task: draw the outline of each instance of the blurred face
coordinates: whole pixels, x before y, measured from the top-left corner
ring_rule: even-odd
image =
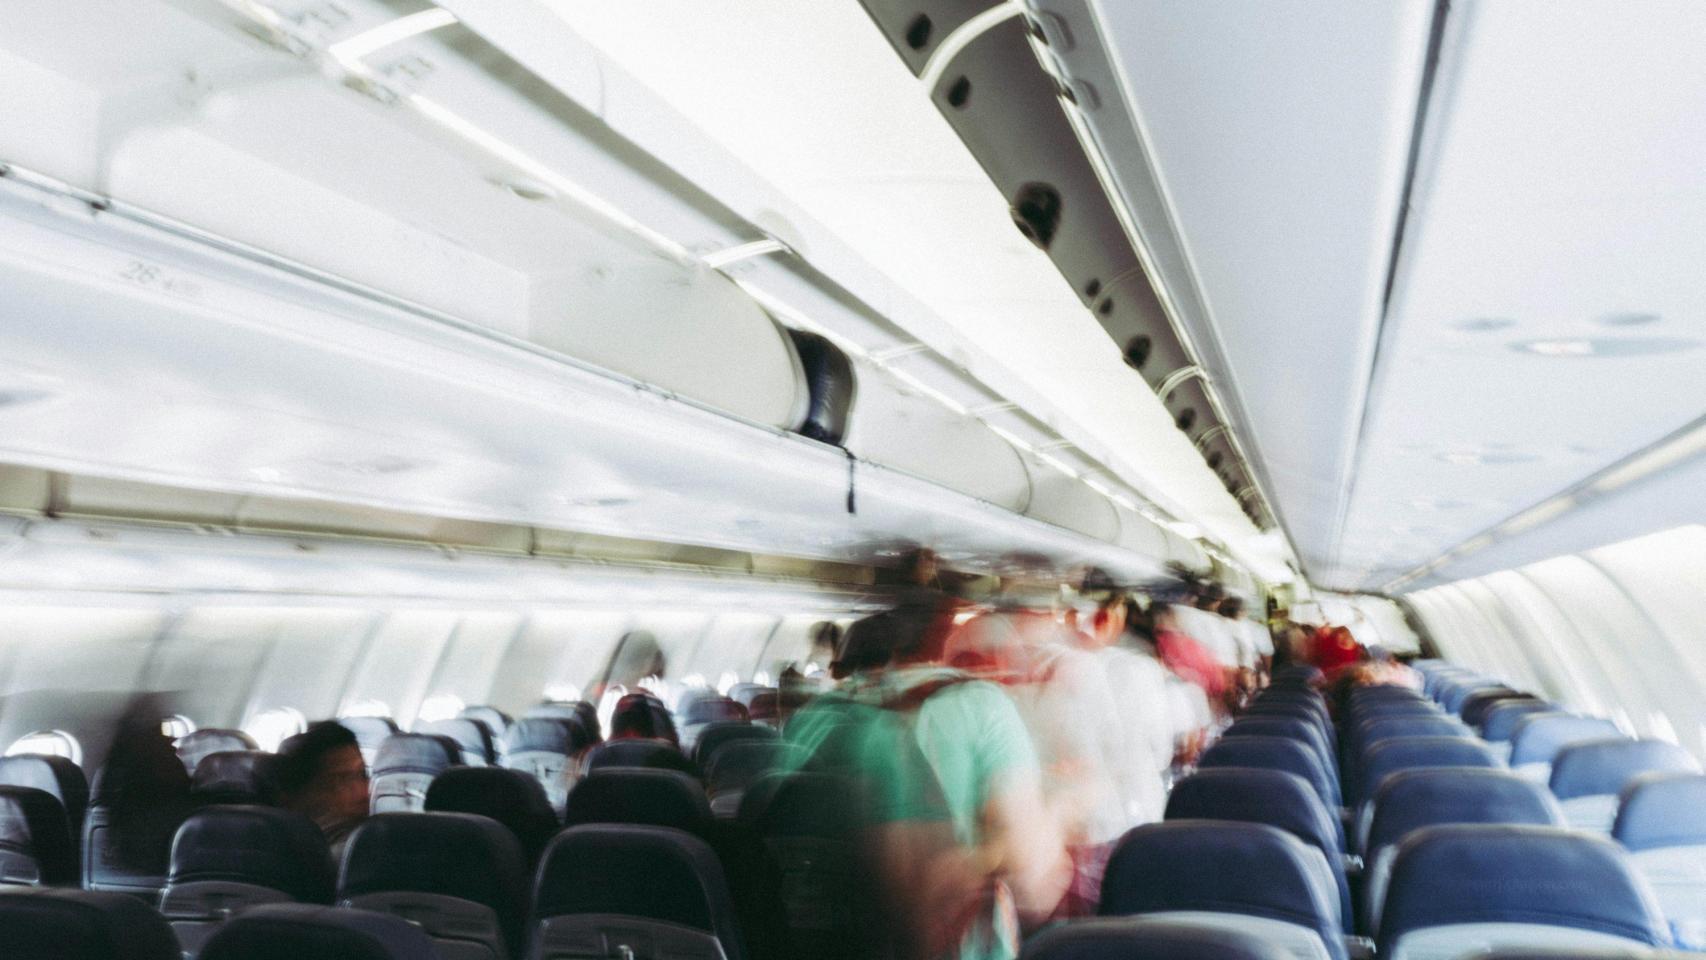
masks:
[[[360,750],[354,746],[344,746],[329,752],[322,760],[316,775],[303,792],[300,805],[303,811],[318,822],[331,823],[360,819],[368,815],[370,802],[368,774]]]

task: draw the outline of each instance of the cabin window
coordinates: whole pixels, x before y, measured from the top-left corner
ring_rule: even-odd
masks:
[[[375,717],[388,718],[392,717],[391,708],[385,702],[370,698],[355,700],[347,705],[340,713],[340,717]]]
[[[195,723],[186,716],[179,714],[174,714],[163,718],[161,722],[161,733],[175,741],[195,731],[197,727]]]
[[[460,715],[466,704],[459,698],[450,694],[436,694],[423,701],[417,713],[417,722],[427,722],[454,718]]]
[[[243,728],[257,743],[262,750],[274,753],[286,738],[305,731],[307,726],[306,719],[300,711],[290,707],[278,707],[264,711],[254,717]]]
[[[72,734],[61,730],[43,730],[29,733],[15,741],[5,751],[5,756],[14,756],[24,754],[36,754],[62,757],[81,765],[83,756],[81,745]]]

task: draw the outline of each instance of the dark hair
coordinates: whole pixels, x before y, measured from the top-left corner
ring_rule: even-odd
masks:
[[[662,739],[677,742],[679,737],[667,710],[661,702],[649,694],[642,692],[628,694],[620,698],[614,708],[611,721],[610,738],[636,737]]]
[[[307,787],[318,774],[326,757],[336,750],[347,747],[359,748],[359,743],[352,731],[335,721],[326,720],[311,724],[306,732],[294,735],[284,740],[279,747],[274,773],[279,794],[287,797]]]

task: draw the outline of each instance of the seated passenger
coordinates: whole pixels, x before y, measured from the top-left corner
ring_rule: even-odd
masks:
[[[131,707],[122,718],[108,754],[94,786],[92,805],[105,807],[112,841],[106,856],[113,865],[126,872],[162,876],[166,873],[173,836],[194,808],[191,777],[185,771],[171,740],[161,732],[159,720],[162,710],[152,697],[144,697]]]
[[[370,813],[369,774],[355,737],[348,729],[332,720],[311,725],[307,732],[287,738],[279,747],[276,771],[281,805],[309,816],[324,833],[334,861],[341,859],[343,849],[352,833]]]

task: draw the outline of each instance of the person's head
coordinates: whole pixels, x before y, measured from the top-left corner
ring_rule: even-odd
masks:
[[[1231,619],[1238,619],[1242,617],[1244,605],[1243,600],[1237,597],[1228,596],[1220,603],[1218,611],[1221,616]]]
[[[1099,568],[1093,568],[1085,576],[1078,591],[1081,597],[1095,604],[1094,609],[1078,618],[1077,626],[1092,647],[1107,647],[1118,641],[1126,629],[1128,613],[1127,604],[1130,595],[1113,580],[1111,576]]]
[[[809,627],[810,648],[805,662],[826,665],[834,661],[842,638],[842,632],[839,626],[831,621],[820,621]]]
[[[1214,611],[1225,597],[1224,590],[1217,584],[1209,583],[1203,585],[1197,592],[1195,606],[1199,609],[1207,611]]]
[[[370,800],[368,774],[356,737],[346,728],[332,720],[313,724],[306,732],[289,737],[280,745],[276,767],[277,786],[282,805],[303,813],[323,826],[362,819],[368,814]]]
[[[675,742],[679,739],[673,722],[661,701],[646,692],[625,694],[616,704],[612,715],[609,739],[636,738],[664,739]]]

